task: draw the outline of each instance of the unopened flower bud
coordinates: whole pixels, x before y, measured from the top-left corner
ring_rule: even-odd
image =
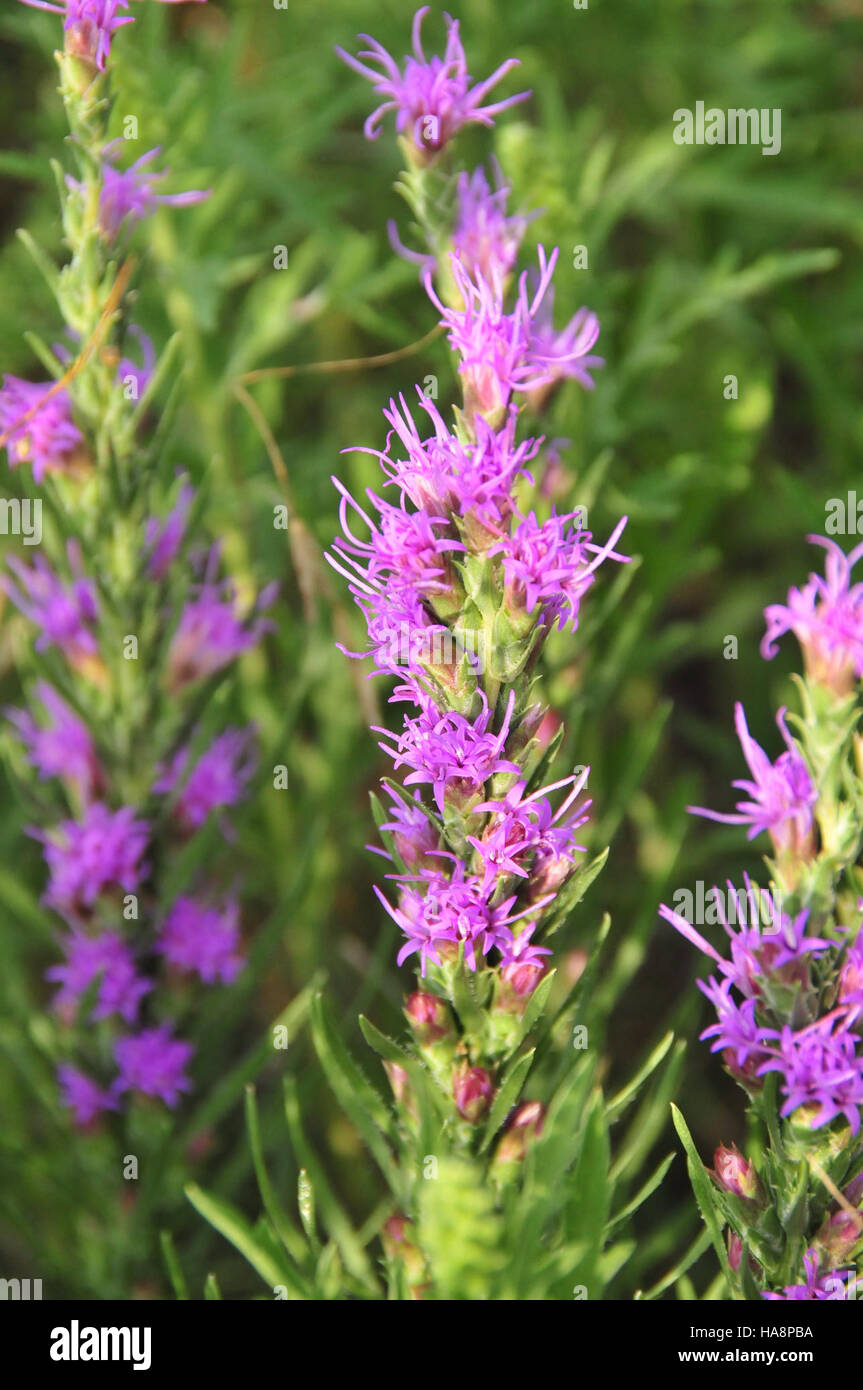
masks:
[[[714,1175],[718,1183],[725,1191],[749,1200],[757,1201],[762,1196],[762,1188],[755,1168],[741,1153],[735,1144],[730,1147],[720,1146],[716,1149],[714,1157]]]
[[[831,1214],[824,1222],[816,1238],[816,1244],[824,1253],[826,1258],[822,1263],[835,1267],[843,1265],[851,1256],[860,1243],[863,1236],[863,1215],[853,1214],[842,1209]]]
[[[414,1034],[420,1045],[438,1042],[445,1038],[454,1036],[453,1020],[449,1008],[445,1001],[432,994],[416,992],[406,998],[405,1012]]]
[[[492,1079],[488,1071],[482,1067],[470,1067],[465,1063],[456,1070],[453,1080],[453,1094],[456,1106],[460,1114],[471,1123],[477,1123],[488,1111],[494,1091]]]
[[[495,1157],[495,1164],[519,1163],[524,1159],[529,1143],[541,1134],[546,1114],[545,1108],[538,1100],[521,1103],[513,1112],[508,1119],[505,1131],[498,1145]]]
[[[399,1215],[394,1215],[385,1222],[381,1235],[384,1252],[388,1259],[403,1264],[413,1298],[421,1297],[421,1290],[426,1279],[427,1271],[424,1256],[413,1238],[415,1234],[413,1227],[406,1217]]]

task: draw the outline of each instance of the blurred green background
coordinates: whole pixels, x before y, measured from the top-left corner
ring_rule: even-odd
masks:
[[[530,86],[534,98],[459,144],[468,164],[497,154],[518,207],[545,209],[529,227],[523,262],[537,242],[562,248],[555,301],[558,322],[586,303],[600,315],[603,368],[594,394],[560,391],[543,426],[548,437],[568,439],[564,501],[588,505],[591,528],[603,538],[624,511],[630,571],[624,600],[604,615],[612,581],[597,584],[578,636],[554,639],[549,695],[570,726],[560,766],[591,763],[592,849],[613,838],[611,862],[576,915],[564,947],[586,948],[605,909],[613,916],[593,1034],[613,1087],[669,1026],[691,1039],[677,1096],[702,1153],[743,1136],[736,1093],[695,1035],[708,1022],[694,953],[655,917],[675,890],[759,870],[759,857],[738,832],[690,820],[687,802],[729,809],[742,764],[731,722],[734,700],[744,700],[753,734],[776,756],[775,706],[788,700],[795,651],[766,666],[758,655],[763,610],[816,565],[804,536],[824,529],[826,501],[856,487],[863,430],[861,399],[863,185],[863,5],[857,0],[591,2],[581,11],[560,0],[465,0],[456,8],[472,74],[482,78],[512,54],[523,63],[506,93]],[[437,373],[446,401],[451,368],[441,340],[392,366],[299,376],[250,388],[284,457],[299,535],[273,531],[272,506],[284,498],[262,440],[231,389],[238,375],[257,367],[363,357],[406,346],[425,335],[435,320],[412,267],[393,257],[385,222],[408,217],[392,187],[399,159],[389,130],[373,145],[361,133],[374,94],[333,55],[367,29],[399,59],[407,50],[412,7],[364,0],[295,0],[283,11],[262,0],[168,8],[147,2],[115,44],[117,117],[138,116],[141,152],[160,144],[176,187],[213,187],[202,206],[157,215],[140,241],[138,320],[160,345],[180,328],[185,354],[175,459],[208,488],[207,524],[238,572],[282,581],[277,637],[243,667],[242,713],[260,722],[268,766],[289,766],[289,795],[260,790],[247,809],[235,855],[246,879],[251,970],[204,1008],[197,1041],[205,1066],[181,1128],[192,1148],[166,1174],[157,1208],[112,1243],[103,1186],[111,1157],[102,1140],[74,1139],[54,1099],[43,1022],[53,947],[39,909],[39,853],[22,835],[28,811],[0,788],[0,1274],[43,1277],[48,1297],[164,1296],[166,1286],[155,1238],[165,1224],[195,1285],[213,1268],[227,1297],[259,1292],[253,1275],[183,1202],[180,1182],[191,1174],[255,1214],[239,1082],[256,1073],[273,1176],[286,1193],[297,1184],[280,1112],[279,1072],[295,1075],[311,1133],[347,1206],[362,1217],[380,1194],[354,1135],[337,1113],[302,1029],[262,1070],[257,1052],[271,1020],[321,970],[357,1056],[364,1050],[352,1021],[360,1007],[391,1028],[409,977],[395,970],[392,927],[375,902],[368,791],[385,767],[367,725],[386,692],[333,648],[336,632],[359,647],[361,624],[318,555],[337,527],[333,471],[356,489],[374,480],[373,460],[339,452],[354,444],[382,446],[386,399]],[[55,309],[14,230],[23,225],[55,252],[60,235],[50,158],[62,157],[64,126],[52,59],[60,21],[7,1],[0,18],[0,370],[38,376],[23,332],[58,337]],[[681,1160],[639,1218],[639,1254],[613,1292],[627,1298],[698,1230]],[[672,139],[674,109],[717,106],[782,109],[782,153],[766,158],[758,146],[679,147]],[[0,630],[0,700],[19,695],[8,644]],[[669,1127],[643,1141],[654,1158],[677,1146]],[[437,11],[425,21],[426,52],[438,50],[444,29]],[[587,246],[589,269],[573,269],[573,248]],[[274,247],[288,247],[288,269],[273,270]],[[700,1287],[710,1280],[710,1254],[694,1272]],[[738,400],[724,398],[727,375],[738,378]],[[722,655],[729,635],[739,639],[736,660]]]

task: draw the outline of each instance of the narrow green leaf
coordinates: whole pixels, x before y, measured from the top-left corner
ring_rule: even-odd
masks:
[[[698,1207],[707,1228],[721,1266],[725,1274],[731,1296],[736,1297],[735,1288],[720,1225],[715,1210],[712,1187],[704,1166],[701,1161],[685,1120],[677,1106],[671,1103],[673,1122],[686,1152],[688,1172]]]
[[[199,1214],[232,1244],[272,1290],[284,1284],[299,1300],[313,1297],[309,1286],[286,1256],[280,1261],[276,1258],[238,1210],[225,1200],[206,1192],[195,1184],[189,1184],[185,1189],[186,1195]]]

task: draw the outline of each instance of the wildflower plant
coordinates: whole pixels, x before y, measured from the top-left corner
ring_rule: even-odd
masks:
[[[721,1264],[725,1297],[820,1301],[856,1297],[856,1261],[863,1246],[861,1106],[863,1102],[863,1050],[860,929],[863,900],[859,860],[863,838],[859,685],[863,664],[863,585],[852,582],[861,547],[846,555],[832,537],[809,537],[826,552],[825,570],[767,608],[762,656],[772,660],[783,635],[793,632],[803,655],[804,675],[795,677],[800,712],[779,711],[776,721],[785,747],[775,760],[751,736],[740,704],[734,721],[751,776],[734,784],[745,795],[733,813],[691,807],[699,815],[746,827],[749,838],[768,839],[769,890],[750,882],[731,892],[723,923],[728,939],[723,952],[680,914],[663,905],[661,915],[715,964],[715,973],[699,986],[717,1013],[702,1036],[744,1092],[751,1137],[751,1158],[724,1144],[717,1148],[712,1169],[702,1166],[680,1111],[674,1115],[687,1152],[692,1183]],[[772,911],[762,912],[764,894],[769,894]]]
[[[125,0],[71,0],[64,6],[36,5],[64,16],[62,50],[55,53],[68,125],[68,168],[55,167],[64,245],[59,259],[22,234],[56,301],[61,323],[55,345],[29,336],[45,379],[31,382],[6,375],[0,388],[0,440],[23,488],[47,519],[37,552],[8,555],[1,585],[11,610],[25,704],[6,710],[7,750],[15,781],[30,808],[28,833],[40,844],[55,960],[46,973],[52,987],[51,1024],[41,1043],[53,1060],[71,1125],[88,1130],[111,1128],[133,1155],[171,1135],[171,1112],[195,1086],[195,1047],[186,1035],[205,987],[230,984],[244,967],[239,891],[229,860],[220,872],[218,844],[232,839],[232,811],[248,793],[257,763],[255,728],[231,726],[225,717],[238,659],[267,633],[273,589],[238,593],[203,525],[204,500],[173,457],[167,385],[181,373],[176,338],[159,353],[132,319],[140,224],[161,204],[180,206],[207,198],[207,191],[158,193],[157,150],[128,160],[125,140],[114,138],[111,48],[134,19]]]
[[[249,1096],[249,1123],[267,1215],[266,1236],[209,1193],[193,1188],[191,1200],[263,1273],[280,1268],[282,1297],[380,1297],[383,1292],[365,1246],[375,1241],[390,1298],[597,1298],[634,1247],[608,1238],[659,1185],[667,1159],[628,1204],[621,1200],[636,1146],[611,1175],[609,1129],[669,1054],[670,1036],[656,1049],[635,1081],[609,1103],[603,1097],[585,1022],[605,920],[590,961],[567,990],[555,964],[553,939],[604,865],[608,851],[590,857],[581,839],[589,817],[588,766],[560,774],[554,760],[563,735],[542,696],[542,652],[552,632],[575,633],[598,572],[631,563],[621,546],[625,516],[600,540],[587,527],[583,508],[560,513],[539,486],[553,460],[540,435],[525,428],[567,378],[591,389],[599,321],[584,308],[563,329],[553,326],[552,283],[559,253],[538,248],[536,269],[516,272],[516,257],[529,217],[509,217],[501,172],[493,192],[482,170],[460,170],[453,155],[459,128],[471,121],[485,125],[528,93],[487,103],[489,92],[516,64],[508,60],[486,81],[472,83],[456,21],[447,18],[446,54],[427,59],[421,42],[422,9],[414,19],[412,52],[403,69],[371,38],[359,59],[340,53],[386,99],[365,125],[371,140],[392,112],[407,167],[397,184],[414,214],[421,250],[406,250],[394,228],[390,240],[419,267],[423,285],[453,352],[461,399],[449,412],[423,391],[390,399],[383,412],[388,431],[383,448],[358,447],[381,467],[379,483],[358,497],[336,476],[340,529],[326,557],[345,582],[366,626],[366,643],[342,649],[390,682],[393,722],[374,727],[391,772],[371,800],[387,874],[374,892],[397,932],[396,963],[418,974],[403,1002],[403,1034],[393,1038],[363,1015],[361,1033],[381,1062],[392,1094],[389,1102],[353,1058],[322,994],[311,1006],[314,1040],[333,1091],[377,1162],[390,1193],[359,1243],[330,1191],[303,1133],[296,1092],[288,1088],[287,1114],[300,1174],[299,1205],[306,1249],[265,1173],[255,1099]],[[318,1218],[329,1236],[320,1249]],[[663,1081],[653,1102],[663,1109]]]

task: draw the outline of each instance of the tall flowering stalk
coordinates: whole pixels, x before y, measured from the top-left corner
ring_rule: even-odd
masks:
[[[742,706],[736,709],[736,727],[750,776],[734,784],[744,794],[733,813],[691,807],[696,814],[747,827],[749,838],[769,837],[769,891],[746,881],[744,889],[730,889],[721,917],[728,939],[724,954],[680,914],[663,905],[661,915],[715,964],[716,973],[699,985],[718,1016],[703,1034],[743,1090],[759,1141],[750,1160],[733,1147],[719,1146],[712,1170],[703,1170],[681,1116],[677,1116],[702,1214],[712,1231],[731,1294],[745,1298],[822,1300],[857,1297],[855,1263],[863,1246],[863,1134],[860,1115],[863,1104],[863,951],[859,938],[863,900],[859,861],[863,839],[863,741],[858,731],[863,670],[863,585],[851,581],[862,547],[846,555],[833,539],[814,536],[809,538],[827,551],[824,577],[814,573],[802,588],[792,588],[785,603],[768,606],[762,656],[771,660],[784,633],[795,634],[804,658],[804,676],[796,677],[801,713],[778,712],[777,721],[784,749],[775,760],[750,735]],[[718,1236],[727,1227],[726,1245]]]
[[[524,1091],[552,981],[550,940],[602,863],[586,864],[579,831],[588,818],[587,770],[548,781],[555,748],[537,682],[543,648],[553,629],[577,630],[583,600],[604,561],[627,563],[617,547],[626,519],[600,544],[583,525],[581,512],[543,511],[534,480],[544,440],[521,431],[527,402],[535,407],[567,376],[590,388],[598,323],[585,309],[563,330],[553,329],[551,306],[556,250],[509,285],[527,218],[507,216],[504,183],[492,191],[481,169],[470,175],[451,166],[452,138],[468,120],[490,125],[493,116],[529,93],[486,104],[490,90],[515,64],[511,59],[486,81],[471,85],[456,22],[449,20],[445,58],[426,59],[420,37],[423,9],[414,21],[413,50],[403,72],[373,39],[359,60],[341,55],[387,98],[365,125],[374,139],[382,116],[391,109],[409,167],[401,181],[426,249],[412,253],[455,355],[463,401],[450,422],[431,398],[391,400],[383,413],[390,430],[384,450],[369,450],[381,463],[381,486],[357,500],[338,479],[341,533],[327,558],[344,577],[367,623],[369,656],[376,672],[396,680],[391,702],[402,715],[399,729],[376,729],[395,776],[384,778],[385,806],[375,797],[377,822],[391,870],[377,896],[403,937],[397,961],[417,966],[420,986],[404,1000],[412,1043],[403,1049],[365,1022],[365,1038],[383,1055],[405,1136],[425,1135],[430,1153],[485,1166],[464,1170],[497,1193],[520,1181],[526,1153],[544,1132],[545,1106]],[[398,1185],[405,1205],[386,1225],[384,1244],[396,1286],[442,1297],[422,1213],[430,1198],[407,1160]]]
[[[245,796],[256,768],[254,729],[228,726],[215,692],[231,680],[237,659],[263,637],[270,593],[238,595],[200,527],[201,498],[166,457],[157,404],[160,387],[176,362],[176,342],[157,361],[150,340],[130,321],[128,289],[136,227],[162,203],[182,205],[206,198],[205,191],[163,194],[155,149],[130,161],[123,157],[124,140],[109,140],[112,106],[110,52],[117,30],[133,21],[124,0],[69,0],[65,6],[37,5],[64,14],[64,51],[56,53],[74,168],[58,178],[66,258],[61,268],[25,237],[57,301],[65,330],[63,343],[36,346],[52,381],[30,382],[7,376],[0,390],[0,428],[10,464],[22,476],[31,468],[33,488],[48,517],[42,549],[32,557],[9,556],[2,590],[20,614],[20,668],[28,701],[24,708],[9,710],[10,754],[34,809],[29,833],[41,844],[46,878],[43,902],[52,915],[58,960],[49,970],[62,1095],[76,1124],[87,1127],[137,1101],[173,1108],[194,1085],[193,1045],[182,1034],[201,987],[231,983],[243,966],[237,884],[201,861],[205,845],[233,836],[228,812]]]

